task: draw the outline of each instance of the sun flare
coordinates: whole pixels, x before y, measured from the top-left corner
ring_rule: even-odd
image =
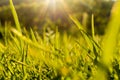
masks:
[[[66,1],[64,0],[45,0],[44,12],[43,10],[43,12],[53,13],[54,14],[50,14],[48,15],[54,16],[61,13],[62,14],[70,14],[71,11]]]
[[[56,0],[46,0],[45,2],[50,5],[56,5]]]

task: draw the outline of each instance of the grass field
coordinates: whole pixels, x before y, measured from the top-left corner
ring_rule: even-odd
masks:
[[[43,29],[43,33],[42,37],[38,32],[31,29],[29,31],[25,28],[21,28],[20,24],[16,11],[12,2],[12,0],[8,0],[10,1],[10,6],[14,19],[16,26],[13,26],[7,23],[6,22],[5,26],[0,25],[0,33],[1,31],[3,37],[0,41],[0,80],[120,80],[120,21],[120,1],[117,1],[112,10],[111,19],[109,23],[109,24],[105,26],[107,27],[106,32],[103,36],[99,36],[95,35],[94,30],[94,16],[93,14],[91,18],[92,30],[92,36],[87,33],[87,32],[77,19],[74,16],[70,15],[70,18],[79,30],[79,37],[74,37],[70,35],[65,32],[61,35],[57,27],[54,31],[50,30],[46,32],[47,27]]]

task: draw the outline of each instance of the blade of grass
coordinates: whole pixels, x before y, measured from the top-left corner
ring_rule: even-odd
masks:
[[[102,80],[108,80],[109,77],[110,79],[110,75],[108,74],[111,74],[113,70],[112,66],[113,58],[114,60],[115,50],[116,46],[119,32],[120,28],[120,21],[119,23],[120,19],[120,1],[117,1],[114,5],[112,11],[111,19],[108,25],[108,27],[105,35],[104,37],[103,44],[102,48],[103,46],[103,52],[102,56],[101,65],[98,66],[98,68],[96,76],[96,80],[101,80],[100,77],[105,78]]]
[[[70,18],[75,24],[79,29],[82,35],[86,41],[88,45],[91,50],[93,49],[92,46],[91,41],[86,33],[86,32],[83,27],[80,23],[74,16],[70,15]]]
[[[120,19],[120,1],[117,1],[112,10],[112,12],[111,21],[109,22],[108,27],[106,34],[104,38],[103,45],[104,43],[103,48],[103,60],[104,64],[108,65],[109,67],[111,63],[111,61],[113,58],[114,53],[117,42],[117,38],[119,33],[120,27],[120,21],[119,23]]]
[[[92,37],[94,41],[94,34],[95,36],[94,29],[94,15],[92,13],[92,17],[91,20],[92,18],[91,22],[92,32]]]
[[[16,26],[17,30],[20,32],[21,32],[21,28],[18,17],[17,13],[13,4],[13,1],[11,0],[9,0],[10,4],[10,6],[14,19]]]
[[[32,29],[30,27],[30,31],[32,39],[36,44],[37,42],[37,41],[34,33]]]
[[[69,14],[70,19],[75,23],[75,26],[76,24],[79,29],[84,31],[83,27],[80,23],[74,16],[70,15]]]

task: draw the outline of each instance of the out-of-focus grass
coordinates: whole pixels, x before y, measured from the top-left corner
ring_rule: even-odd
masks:
[[[120,1],[117,1],[115,5],[114,5],[111,13],[112,15],[111,16],[111,20],[108,25],[108,29],[106,30],[106,34],[104,39],[106,40],[104,40],[103,49],[104,55],[103,60],[105,64],[109,66],[110,65],[112,60],[113,60],[115,54],[114,54],[117,42],[120,29],[120,21],[119,23],[120,15]]]
[[[5,79],[17,80],[22,79],[27,80],[25,79],[31,80],[29,79],[46,80],[98,80],[102,79],[103,80],[112,79],[119,80],[120,78],[119,68],[120,64],[120,60],[115,57],[119,55],[119,47],[117,47],[117,36],[119,32],[119,26],[120,28],[119,19],[120,19],[119,12],[120,5],[119,7],[119,1],[114,5],[118,6],[113,9],[114,10],[115,10],[112,15],[112,18],[108,26],[108,30],[103,41],[104,46],[100,46],[101,43],[97,43],[95,37],[96,39],[96,35],[94,33],[94,20],[92,15],[92,36],[88,34],[84,28],[79,22],[76,18],[71,15],[70,17],[73,22],[75,23],[78,28],[80,32],[80,37],[78,38],[74,38],[73,36],[69,35],[65,32],[62,34],[60,34],[58,29],[56,26],[56,30],[48,30],[46,33],[47,27],[44,28],[43,34],[41,37],[38,33],[31,29],[28,31],[25,29],[21,29],[17,15],[15,9],[13,5],[12,0],[10,0],[10,3],[12,11],[16,25],[16,28],[12,27],[10,24],[6,24],[5,27],[1,28],[1,32],[4,36],[2,40],[1,42],[0,40],[0,79],[7,80]]]
[[[104,37],[103,44],[102,48],[103,48],[102,60],[102,64],[107,68],[108,68],[109,73],[110,75],[113,71],[114,73],[113,66],[114,68],[113,63],[115,59],[116,61],[115,56],[116,56],[120,53],[116,53],[116,50],[119,39],[119,37],[118,37],[120,33],[120,21],[119,23],[120,17],[120,1],[118,1],[114,4],[111,14],[111,19],[108,25],[108,27],[106,31],[106,33]],[[117,76],[115,80],[119,80]],[[102,74],[101,76],[104,76],[106,78],[106,76]],[[115,73],[114,76],[116,75]],[[108,79],[104,79],[106,80]]]

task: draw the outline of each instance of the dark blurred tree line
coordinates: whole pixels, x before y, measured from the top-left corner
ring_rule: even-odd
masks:
[[[70,30],[74,32],[76,29],[72,26],[74,26],[71,20],[70,20],[68,15],[71,14],[75,16],[88,31],[89,32],[90,32],[91,26],[91,15],[94,14],[95,28],[96,33],[100,34],[104,34],[104,30],[108,21],[109,21],[110,16],[110,12],[113,4],[114,4],[114,1],[110,0],[64,0],[66,4],[67,5],[63,5],[59,3],[57,3],[56,10],[53,11],[53,9],[56,7],[49,5],[46,8],[44,1],[46,0],[13,0],[14,3],[17,11],[20,22],[23,27],[25,27],[30,28],[28,27],[38,28],[40,29],[45,26],[51,27],[53,28],[57,26],[61,29],[59,30]],[[9,22],[14,25],[14,22],[12,14],[9,7],[9,0],[0,0],[0,21],[3,26],[6,23],[4,22]]]

